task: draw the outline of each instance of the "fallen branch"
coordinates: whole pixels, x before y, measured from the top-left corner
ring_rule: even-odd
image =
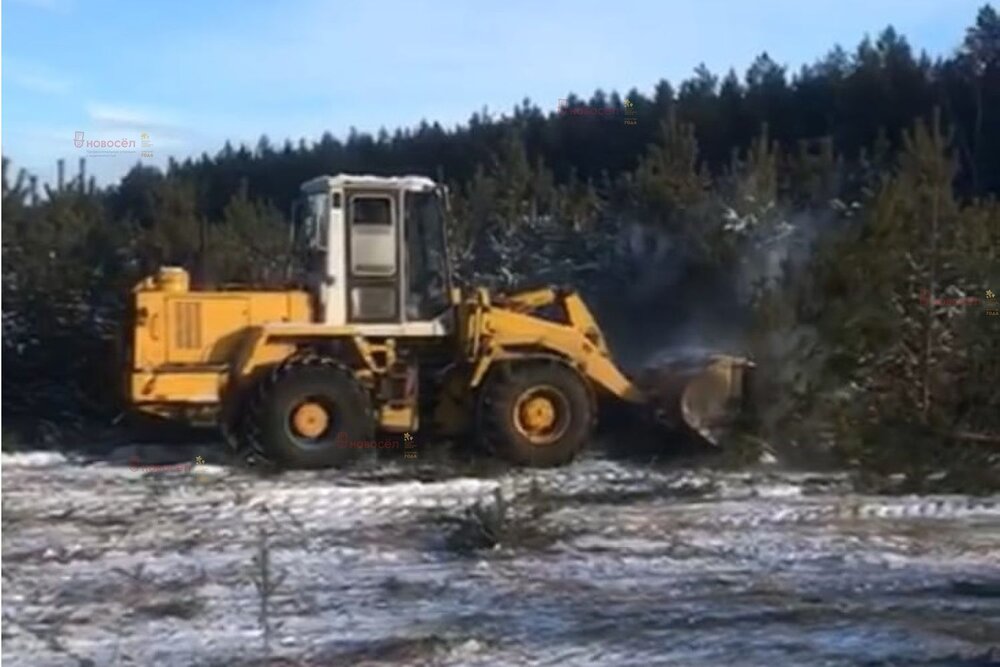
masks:
[[[949,434],[952,438],[974,442],[981,442],[993,444],[1000,444],[1000,434],[981,433],[977,433],[965,431],[959,431]]]

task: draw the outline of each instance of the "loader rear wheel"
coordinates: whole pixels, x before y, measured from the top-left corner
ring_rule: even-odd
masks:
[[[589,390],[581,376],[572,368],[557,362],[537,362],[494,369],[482,391],[479,408],[479,433],[487,446],[499,455],[516,464],[537,467],[549,467],[569,463],[582,448],[591,432],[594,416]]]
[[[307,357],[280,366],[261,384],[252,402],[250,434],[252,447],[281,466],[303,468],[320,468],[343,465],[356,457],[361,443],[374,439],[374,421],[369,395],[349,370],[331,359],[320,357]]]

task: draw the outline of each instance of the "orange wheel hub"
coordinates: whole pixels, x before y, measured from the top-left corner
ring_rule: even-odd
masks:
[[[553,387],[536,387],[523,392],[514,404],[513,417],[515,428],[534,445],[548,445],[559,439],[565,431],[568,423],[567,415],[563,413],[568,411],[568,402],[559,390]]]
[[[308,438],[316,438],[323,434],[329,425],[329,415],[326,408],[320,404],[312,401],[306,401],[295,408],[292,415],[292,426],[298,435]]]

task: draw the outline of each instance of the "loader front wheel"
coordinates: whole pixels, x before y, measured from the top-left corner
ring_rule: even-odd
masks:
[[[557,362],[534,362],[494,369],[482,390],[479,408],[479,432],[487,447],[502,457],[516,464],[537,467],[549,467],[569,463],[581,449],[590,435],[594,416],[589,391],[583,379],[574,369]]]
[[[368,394],[348,369],[331,360],[320,357],[310,357],[278,368],[261,386],[254,401],[251,414],[253,445],[266,457],[285,467],[320,468],[343,465],[356,457],[364,443],[374,439],[374,420]]]

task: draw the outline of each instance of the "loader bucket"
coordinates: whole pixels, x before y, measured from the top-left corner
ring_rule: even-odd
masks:
[[[739,418],[749,410],[749,390],[753,363],[748,359],[722,354],[684,354],[662,357],[639,373],[634,382],[643,394],[656,422],[672,431],[681,433],[702,444],[718,446],[720,438],[731,430]]]

